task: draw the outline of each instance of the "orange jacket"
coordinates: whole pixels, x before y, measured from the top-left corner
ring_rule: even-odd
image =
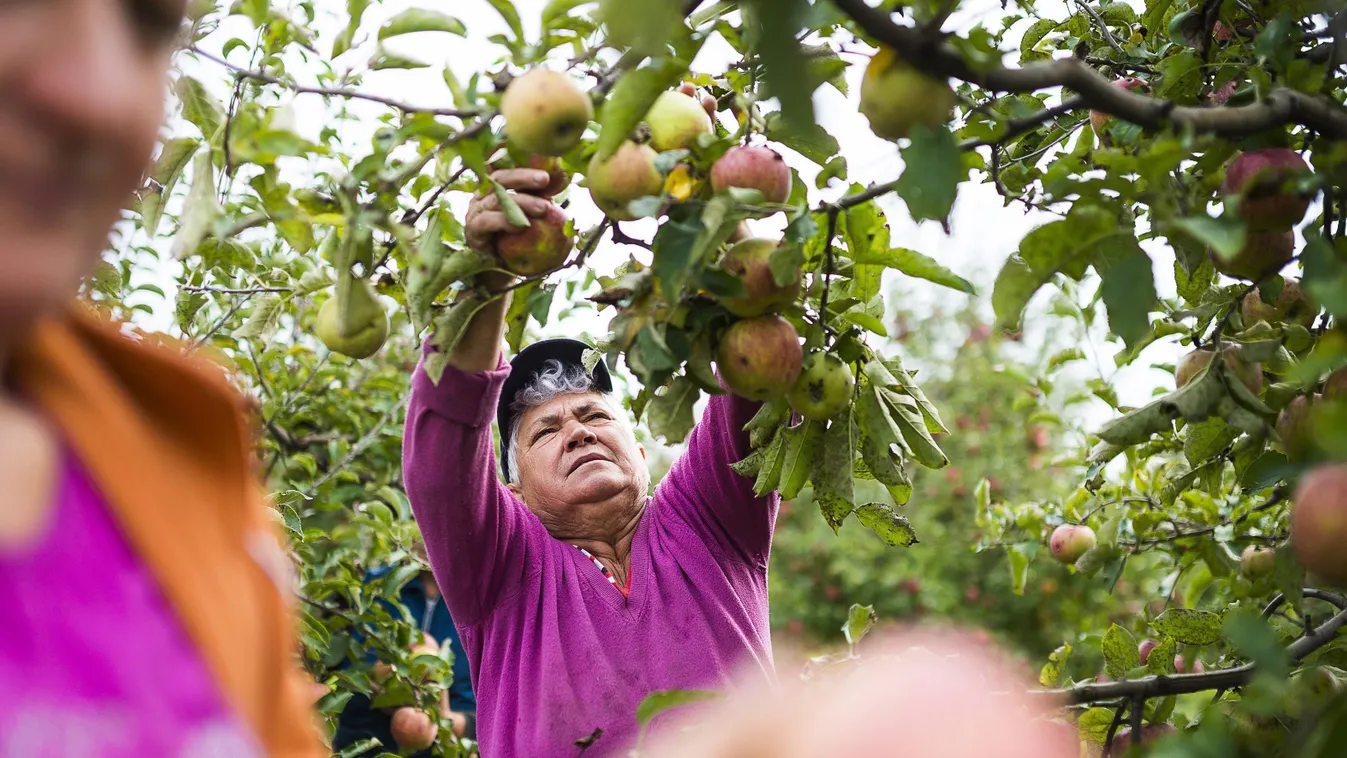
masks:
[[[14,356],[17,385],[57,425],[93,477],[132,546],[151,571],[226,698],[273,758],[314,758],[327,754],[319,740],[303,679],[294,659],[296,643],[277,528],[267,516],[253,472],[249,438],[238,398],[220,372],[180,357],[175,351],[138,344],[116,328],[81,312],[43,321]]]

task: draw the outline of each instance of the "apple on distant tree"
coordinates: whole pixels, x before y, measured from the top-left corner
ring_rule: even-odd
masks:
[[[1064,524],[1056,528],[1050,536],[1049,545],[1050,553],[1054,559],[1064,564],[1073,564],[1083,555],[1096,546],[1096,536],[1094,532],[1089,526]]]

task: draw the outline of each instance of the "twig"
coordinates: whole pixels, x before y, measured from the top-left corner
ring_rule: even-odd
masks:
[[[191,293],[205,293],[239,295],[247,295],[265,293],[285,293],[292,292],[291,288],[281,287],[228,288],[219,287],[183,285],[180,290]]]
[[[1155,69],[1151,66],[1145,64],[1126,61],[1121,61],[1095,56],[1087,56],[1083,59],[1089,64],[1099,66],[1109,66],[1116,69],[1121,68],[1136,72],[1145,73],[1154,73]]]
[[[1075,0],[1078,7],[1091,17],[1095,24],[1099,29],[1106,43],[1122,56],[1127,54],[1113,35],[1107,24],[1097,12],[1084,0]]]
[[[185,352],[189,355],[198,349],[229,321],[238,310],[251,299],[251,295],[246,295],[239,300],[203,335],[199,339],[194,340],[192,344]]]
[[[823,279],[823,290],[821,294],[819,314],[819,324],[824,327],[825,333],[829,331],[827,307],[828,303],[830,284],[834,271],[834,263],[833,242],[836,232],[838,215],[842,210],[842,206],[838,203],[827,208],[827,227],[825,245],[825,269]]]
[[[1085,683],[1062,689],[1031,691],[1031,694],[1049,697],[1064,705],[1077,705],[1126,698],[1138,698],[1145,699],[1243,686],[1251,679],[1256,669],[1256,664],[1249,663],[1237,667],[1198,674],[1152,675],[1137,679],[1103,683]],[[1347,610],[1341,611],[1320,626],[1291,643],[1286,649],[1287,655],[1293,662],[1297,662],[1332,641],[1340,629],[1347,624]],[[1340,609],[1347,609],[1347,599],[1341,596],[1311,588],[1304,588],[1304,596],[1329,602]],[[1278,595],[1269,606],[1272,611],[1286,601],[1284,596]]]
[[[301,85],[258,71],[244,68],[203,50],[195,45],[191,45],[188,50],[231,70],[239,77],[263,82],[283,87],[297,94],[312,94],[330,97],[365,100],[385,105],[407,113],[425,113],[438,116],[466,118],[481,115],[481,111],[470,109],[444,108],[432,108],[416,106],[378,95],[344,88],[326,88]]]
[[[1180,532],[1163,537],[1146,539],[1135,543],[1136,547],[1147,545],[1160,544],[1213,533],[1219,528],[1225,526],[1236,526],[1247,520],[1255,514],[1265,511],[1284,501],[1289,494],[1284,487],[1278,487],[1265,501],[1227,523],[1197,528],[1190,531]]]
[[[961,150],[968,150],[990,145],[1002,144],[1011,139],[1070,112],[1084,108],[1086,104],[1084,98],[1077,96],[1068,99],[1056,106],[1044,110],[1027,117],[1006,121],[1006,132],[996,139],[978,140],[970,140],[960,144]]]
[[[1327,99],[1278,86],[1257,103],[1245,106],[1226,106],[1218,108],[1182,106],[1119,88],[1082,61],[1073,57],[1033,62],[1021,67],[996,66],[975,68],[962,54],[941,40],[928,38],[915,28],[894,24],[885,12],[871,7],[863,0],[832,0],[834,5],[853,19],[864,32],[897,51],[908,64],[930,76],[955,78],[995,92],[1024,93],[1064,86],[1079,94],[1090,108],[1149,129],[1169,125],[1199,133],[1212,133],[1225,137],[1249,136],[1278,125],[1297,124],[1313,127],[1331,139],[1347,139],[1347,110]]]
[[[408,401],[410,396],[408,395],[402,398],[382,416],[372,429],[356,442],[344,457],[327,471],[320,479],[310,486],[304,496],[311,497],[324,484],[339,472],[364,450],[391,420],[395,414],[401,411]]]

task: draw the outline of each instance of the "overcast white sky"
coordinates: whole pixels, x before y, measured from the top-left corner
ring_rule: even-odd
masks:
[[[389,0],[368,10],[354,49],[337,60],[337,66],[361,69],[374,49],[374,35],[383,20],[410,6],[441,9],[459,17],[469,29],[468,39],[441,33],[411,35],[388,41],[389,49],[432,64],[427,70],[368,72],[361,89],[423,105],[453,106],[439,68],[447,65],[464,81],[475,71],[499,68],[502,50],[486,40],[490,35],[507,31],[503,22],[485,0],[456,0],[452,4]],[[979,286],[981,306],[991,319],[987,301],[996,272],[1030,229],[1052,218],[1037,212],[1026,214],[1021,206],[1007,207],[989,184],[967,183],[962,186],[947,236],[936,222],[912,223],[901,200],[894,195],[878,200],[890,220],[893,244],[913,248],[933,257]],[[902,172],[897,145],[874,137],[856,106],[862,65],[854,65],[847,74],[853,83],[849,98],[826,85],[814,96],[819,123],[837,138],[848,161],[850,181],[866,184],[891,180]],[[1135,365],[1112,377],[1123,403],[1139,404],[1173,380],[1166,372],[1145,368],[1151,362],[1172,362],[1180,350],[1171,342],[1151,347]],[[313,139],[327,122],[321,98],[311,96],[293,98],[296,131]],[[950,24],[963,29],[982,19],[994,27],[1001,13],[999,0],[966,0]],[[921,308],[953,308],[964,295],[919,281],[906,289]],[[711,39],[693,64],[694,70],[720,74],[734,53],[719,37]],[[812,202],[838,196],[846,187],[837,181],[824,192],[812,189],[817,167],[785,149],[781,150],[810,187]],[[222,100],[227,94],[228,80],[214,63],[180,57],[181,68],[216,86]],[[596,224],[602,216],[582,188],[571,191],[569,210],[581,230]],[[370,117],[343,129],[354,146],[380,125],[374,119],[387,109],[367,103],[352,103],[352,109]],[[1147,245],[1153,254],[1158,287],[1163,297],[1173,294],[1172,255],[1164,245]],[[345,22],[344,2],[317,3],[324,15],[315,25],[324,33],[320,48],[330,49],[333,30]],[[204,44],[215,53],[232,35],[251,40],[255,34],[245,17],[233,17]],[[636,249],[605,243],[590,261],[600,272],[609,272]],[[545,0],[515,0],[527,33],[535,37]],[[1066,19],[1066,3],[1049,0],[1038,3],[1041,14]],[[1106,370],[1120,345],[1094,340]],[[630,233],[649,239],[654,229],[653,219],[627,225]],[[607,313],[582,322],[595,338],[603,334]],[[1086,410],[1093,424],[1107,419],[1111,412],[1100,403]],[[1052,294],[1045,288],[1031,305],[1031,313],[1044,311]],[[167,291],[169,304],[154,321],[165,327],[171,318],[173,291]],[[756,224],[755,233],[771,233],[781,226],[767,219]],[[547,337],[559,333],[563,327],[553,322],[542,330]],[[304,64],[296,60],[290,68],[303,79]],[[230,56],[236,63],[247,64],[244,50]],[[467,203],[463,196],[451,200],[459,210]],[[564,330],[573,334],[577,323],[569,321]],[[1016,30],[1007,39],[1019,39]]]

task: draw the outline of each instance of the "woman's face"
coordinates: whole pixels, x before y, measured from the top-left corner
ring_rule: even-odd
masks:
[[[40,314],[58,307],[75,293],[80,278],[93,267],[122,206],[139,184],[149,160],[163,116],[164,85],[171,52],[182,21],[184,0],[0,0],[0,347],[14,340]]]

